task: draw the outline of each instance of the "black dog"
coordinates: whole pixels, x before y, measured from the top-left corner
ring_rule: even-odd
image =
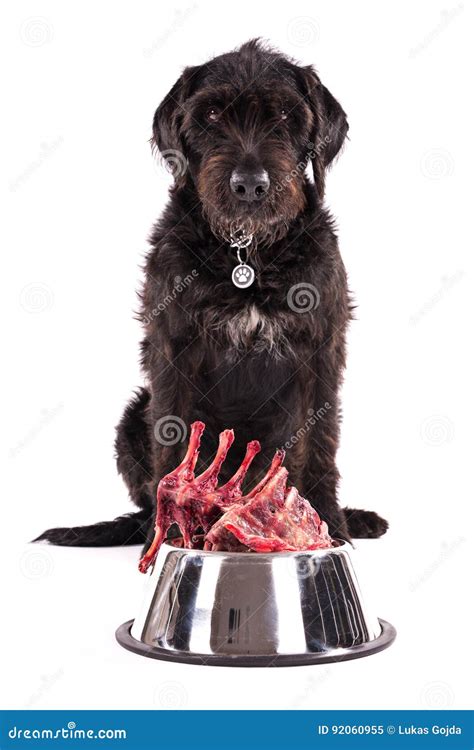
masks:
[[[139,511],[95,526],[48,530],[40,538],[59,545],[96,546],[148,542],[152,530],[157,484],[161,477],[178,464],[184,451],[187,426],[198,418],[207,424],[200,457],[203,466],[214,455],[220,430],[233,426],[237,440],[223,468],[222,480],[227,479],[241,461],[247,441],[258,438],[263,448],[250,470],[249,485],[256,481],[267,467],[276,447],[286,447],[289,479],[316,508],[336,538],[377,537],[387,530],[387,522],[372,512],[337,507],[338,472],[335,460],[338,445],[340,413],[338,393],[345,362],[345,332],[351,316],[351,301],[331,217],[323,205],[325,173],[343,145],[348,129],[345,113],[311,67],[301,67],[256,40],[198,67],[186,68],[155,113],[152,140],[174,171],[175,183],[168,206],[152,234],[141,301],[145,335],[142,345],[142,365],[148,384],[129,402],[116,433],[117,466]],[[312,164],[314,184],[305,176],[306,165]],[[256,280],[249,285],[253,268]]]

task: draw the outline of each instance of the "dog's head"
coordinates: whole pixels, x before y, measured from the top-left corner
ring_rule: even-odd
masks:
[[[311,67],[301,67],[255,40],[245,44],[238,50],[215,58],[203,65],[186,69],[156,111],[153,124],[153,142],[174,169],[176,184],[179,188],[191,179],[202,203],[203,209],[215,234],[227,238],[237,231],[254,234],[262,242],[281,236],[305,206],[305,170],[310,161],[313,168],[315,189],[319,198],[323,197],[325,171],[341,148],[348,130],[345,113]]]

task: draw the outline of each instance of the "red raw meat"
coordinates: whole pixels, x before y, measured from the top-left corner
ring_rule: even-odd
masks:
[[[194,422],[191,427],[191,434],[186,455],[179,466],[161,480],[157,492],[157,513],[155,525],[155,537],[149,549],[140,562],[140,571],[145,572],[153,561],[170,527],[176,523],[180,528],[183,538],[183,547],[193,548],[193,534],[201,527],[205,533],[226,508],[240,500],[242,496],[241,486],[252,460],[260,450],[259,441],[253,441],[248,444],[243,462],[232,478],[220,488],[216,488],[220,468],[234,439],[233,430],[226,430],[220,434],[218,451],[211,465],[198,477],[194,477],[194,469],[198,458],[200,442],[205,426],[203,422]],[[265,481],[265,477],[254,490],[258,491]],[[283,453],[279,460],[279,466],[283,459]]]
[[[199,477],[194,476],[201,438],[206,425],[196,421],[192,425],[188,448],[182,463],[160,481],[157,494],[157,510],[154,540],[138,566],[144,573],[154,561],[170,527],[176,523],[182,532],[182,546],[186,548],[201,548],[214,549],[233,551],[269,551],[318,548],[331,545],[326,526],[306,500],[300,497],[295,488],[286,490],[287,470],[281,467],[285,454],[283,450],[277,450],[266,476],[244,497],[241,486],[252,460],[260,450],[259,441],[253,441],[248,444],[243,462],[232,478],[224,485],[217,487],[219,471],[235,436],[231,429],[220,433],[217,453],[209,467]],[[202,529],[202,534],[196,536],[197,529]]]
[[[274,476],[252,500],[242,506],[236,505],[227,510],[209,531],[205,539],[205,550],[229,550],[233,536],[236,542],[256,552],[273,552],[306,550],[328,548],[332,546],[332,541],[328,533],[327,525],[319,516],[306,499],[302,498],[295,487],[287,489],[286,485],[288,473],[285,468],[280,468]]]

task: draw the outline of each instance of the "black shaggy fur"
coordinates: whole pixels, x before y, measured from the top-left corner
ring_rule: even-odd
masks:
[[[286,446],[290,481],[313,503],[335,537],[378,537],[387,530],[387,522],[372,512],[339,508],[337,501],[338,470],[336,464],[340,416],[338,393],[345,364],[345,336],[352,306],[332,220],[323,203],[325,172],[344,144],[348,128],[345,113],[311,67],[301,67],[255,40],[235,51],[184,71],[158,109],[153,122],[153,142],[174,169],[175,183],[168,205],[152,232],[141,300],[141,316],[145,333],[142,345],[142,363],[147,385],[132,398],[116,431],[117,466],[139,511],[106,523],[71,529],[51,529],[38,538],[58,544],[92,546],[147,542],[151,534],[158,480],[179,463],[185,448],[185,429],[196,418],[207,423],[201,454],[203,467],[215,452],[219,431],[233,426],[237,438],[223,469],[223,481],[237,468],[248,440],[260,439],[263,449],[249,472],[248,487],[260,477],[277,447]],[[237,258],[229,246],[229,235],[238,227],[254,234],[247,258],[256,271],[256,282],[247,289],[236,288],[230,280]],[[231,192],[229,181],[234,170],[266,170],[271,186],[261,201],[244,202]],[[314,175],[314,183],[305,174],[310,164]]]

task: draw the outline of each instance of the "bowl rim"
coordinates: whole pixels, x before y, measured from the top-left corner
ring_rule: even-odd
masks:
[[[321,652],[287,653],[266,655],[250,654],[202,654],[195,652],[185,652],[148,645],[132,636],[131,631],[134,620],[127,621],[117,628],[115,635],[117,641],[123,648],[136,654],[160,660],[178,662],[200,666],[277,667],[307,666],[313,664],[335,663],[359,658],[377,653],[386,649],[393,643],[397,635],[397,631],[391,623],[382,619],[378,618],[381,629],[380,635],[374,639],[356,646],[341,648],[333,648]]]
[[[223,557],[239,559],[244,558],[248,560],[261,560],[265,558],[274,558],[308,556],[308,555],[321,557],[343,551],[349,551],[355,549],[351,543],[341,539],[334,539],[338,544],[329,548],[324,548],[293,551],[267,552],[260,553],[216,551],[176,547],[165,542],[160,546],[159,554],[163,549],[170,553],[180,553],[187,556],[199,556],[209,558]]]

